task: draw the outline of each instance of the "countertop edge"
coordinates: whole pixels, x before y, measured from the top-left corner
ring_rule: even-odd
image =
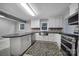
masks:
[[[30,35],[36,33],[46,33],[41,31],[39,32],[30,32],[20,33],[8,34],[1,36],[3,38],[12,38],[25,36]],[[54,33],[66,35],[73,36],[79,36],[79,34],[73,34],[69,33],[57,32],[46,32],[49,33]]]

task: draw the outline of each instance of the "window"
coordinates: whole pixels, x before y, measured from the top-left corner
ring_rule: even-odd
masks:
[[[25,25],[26,24],[22,23],[20,25],[20,30],[24,30],[25,29]]]
[[[47,23],[43,22],[45,23],[41,23],[41,30],[43,31],[47,31]],[[43,35],[47,36],[49,34],[46,32],[42,32],[44,33],[39,33],[39,35]]]
[[[47,30],[47,23],[42,23],[41,29],[43,30]]]
[[[48,31],[47,33],[48,29],[48,23],[47,19],[41,19],[40,22],[40,30],[44,32],[39,33],[39,35],[49,36],[48,35]]]

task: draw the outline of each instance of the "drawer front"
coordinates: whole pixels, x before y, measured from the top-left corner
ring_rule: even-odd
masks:
[[[73,55],[69,52],[71,51],[69,51],[61,44],[62,51],[63,49],[65,53],[69,56]]]
[[[72,44],[69,43],[63,40],[60,41],[69,48],[72,49]]]

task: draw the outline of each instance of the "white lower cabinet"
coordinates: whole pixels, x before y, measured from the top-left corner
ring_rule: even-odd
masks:
[[[15,38],[11,38],[10,41],[10,54],[14,56],[17,56],[22,54],[31,44],[31,36],[29,35],[27,36],[19,37]]]

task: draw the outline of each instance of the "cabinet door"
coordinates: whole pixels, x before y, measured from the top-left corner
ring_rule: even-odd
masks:
[[[49,19],[49,27],[57,28],[62,27],[62,18],[56,18],[52,19]]]
[[[56,20],[54,18],[52,22],[52,27],[56,27]]]
[[[57,26],[54,24],[56,24],[55,19],[49,19],[49,24],[48,24],[50,28]]]
[[[55,19],[55,27],[58,28],[59,26],[59,19]]]
[[[55,27],[57,28],[62,27],[62,19],[56,19],[55,22]]]
[[[59,19],[59,24],[58,22],[59,25],[58,26],[62,28],[63,26],[63,22],[62,24],[63,20],[61,19]]]
[[[40,20],[36,19],[37,20],[31,20],[31,28],[40,28]]]

